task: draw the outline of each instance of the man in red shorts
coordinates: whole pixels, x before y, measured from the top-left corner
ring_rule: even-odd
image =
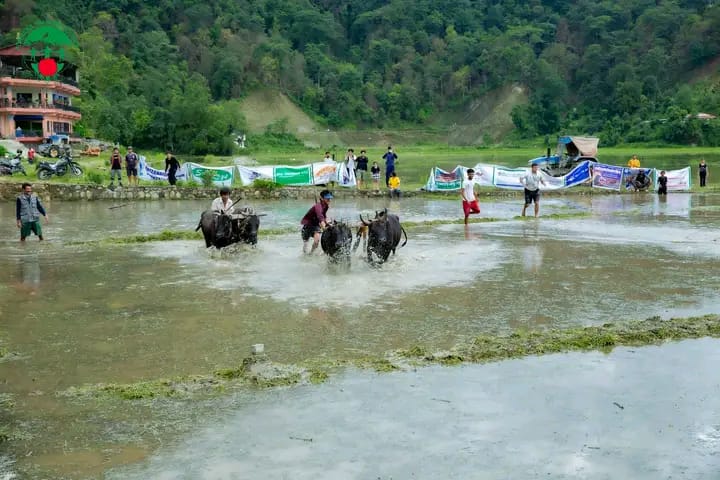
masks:
[[[467,179],[463,181],[461,191],[463,211],[464,211],[464,221],[467,226],[468,220],[470,214],[480,214],[480,208],[474,191],[475,183],[473,179],[475,174],[474,169],[471,168],[467,170]],[[483,175],[481,171],[479,175]]]

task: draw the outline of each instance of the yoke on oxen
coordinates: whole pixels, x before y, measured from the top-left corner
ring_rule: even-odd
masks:
[[[252,208],[248,207],[244,207],[236,214],[227,214],[220,211],[206,210],[201,214],[201,218],[196,230],[202,229],[204,238],[206,243],[206,247],[214,246],[217,248],[222,248],[235,243],[242,242],[254,245],[257,243],[257,235],[259,227],[259,217],[265,214],[256,214]]]

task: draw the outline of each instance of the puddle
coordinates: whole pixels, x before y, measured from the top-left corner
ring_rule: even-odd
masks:
[[[705,339],[635,349],[621,348],[608,355],[597,353],[554,355],[483,365],[467,365],[455,368],[433,367],[392,374],[352,372],[320,386],[264,393],[252,400],[239,398],[234,408],[220,414],[187,440],[163,450],[137,467],[114,470],[109,479],[242,478],[345,479],[390,478],[522,478],[645,479],[672,478],[715,479],[720,468],[717,452],[720,385],[714,372],[720,357],[719,341]]]

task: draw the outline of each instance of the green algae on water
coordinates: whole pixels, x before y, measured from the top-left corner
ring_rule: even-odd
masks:
[[[406,369],[411,366],[436,364],[452,366],[470,362],[475,363],[492,362],[528,356],[577,351],[597,351],[610,352],[614,347],[656,345],[664,342],[707,337],[720,337],[720,314],[707,316],[664,320],[656,316],[642,321],[615,323],[607,323],[603,325],[562,329],[530,330],[518,330],[508,335],[479,335],[470,344],[459,345],[449,351],[432,352],[429,348],[416,345],[381,357],[367,356],[353,360],[316,359],[307,361],[306,366],[286,365],[252,357],[247,358],[237,367],[218,369],[213,374],[140,382],[132,384],[103,384],[72,387],[59,394],[70,397],[108,397],[126,400],[152,399],[159,397],[187,397],[197,393],[223,393],[228,387],[269,388],[307,383],[316,384],[326,381],[330,371],[349,365],[382,373]]]

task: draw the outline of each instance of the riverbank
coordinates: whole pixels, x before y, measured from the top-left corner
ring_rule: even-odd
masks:
[[[39,182],[32,182],[34,192],[44,200],[49,201],[140,200],[186,200],[211,199],[218,196],[218,189],[201,187],[143,186],[111,189],[107,187],[91,184],[66,184]],[[284,199],[315,199],[323,187],[287,187],[265,188],[244,187],[231,189],[231,197],[235,200],[254,199],[261,200]],[[544,191],[542,196],[555,197],[625,194],[639,195],[633,192],[622,192],[584,187],[577,187],[569,190]],[[360,190],[353,188],[338,188],[332,189],[337,198],[378,198],[387,197],[387,191]],[[0,201],[13,201],[21,191],[22,181],[16,182],[0,182]],[[445,192],[428,192],[421,190],[409,190],[402,193],[403,197],[452,198],[459,197],[459,191]],[[521,197],[523,192],[491,188],[480,188],[479,197],[493,197],[504,198]],[[717,188],[709,187],[704,193],[718,193]],[[649,192],[641,195],[653,194]]]

